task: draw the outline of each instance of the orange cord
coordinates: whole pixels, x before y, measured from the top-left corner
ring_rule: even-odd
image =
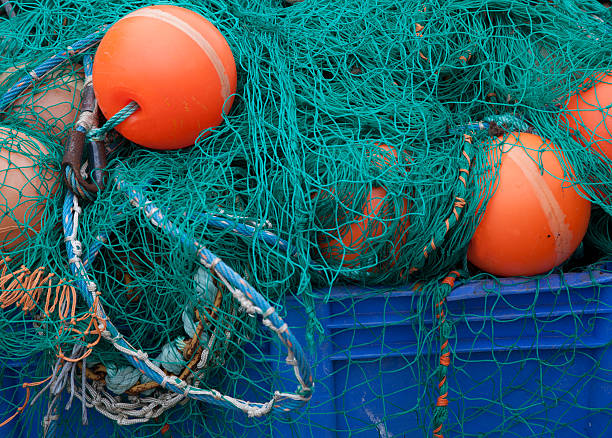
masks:
[[[89,323],[85,331],[81,332],[74,327],[68,327],[65,322],[60,329],[60,335],[66,328],[81,337],[91,334],[97,334],[97,339],[87,344],[87,351],[80,358],[69,358],[64,355],[60,346],[57,357],[66,362],[78,362],[89,356],[102,337],[98,317],[95,312],[98,301],[98,295],[87,313],[76,319],[77,291],[70,283],[62,278],[55,287],[52,283],[55,273],[49,273],[45,275],[46,267],[38,267],[33,272],[23,265],[14,272],[8,272],[8,263],[11,259],[7,257],[0,260],[2,267],[0,274],[0,308],[5,308],[14,304],[21,307],[24,312],[29,312],[37,306],[42,293],[46,289],[44,312],[47,318],[57,309],[58,315],[61,320],[65,320],[69,317],[71,326],[83,320],[90,319]],[[53,377],[49,377],[41,382],[26,383],[22,385],[26,390],[26,401],[17,409],[15,413],[1,423],[0,427],[4,426],[25,410],[30,397],[30,387],[39,386]],[[51,303],[51,295],[55,296]]]
[[[0,261],[2,268],[0,275],[0,308],[5,308],[14,304],[22,308],[25,313],[34,309],[40,300],[42,292],[46,289],[44,312],[48,318],[57,308],[59,319],[70,318],[70,324],[74,325],[77,321],[75,318],[77,301],[76,289],[63,278],[56,286],[52,286],[52,280],[55,274],[51,272],[45,275],[46,267],[38,267],[33,271],[22,265],[17,271],[7,273],[9,258],[5,258]],[[54,295],[52,302],[50,296]]]
[[[30,387],[38,386],[45,383],[52,378],[52,375],[42,381],[38,382],[26,383],[21,386],[26,389],[26,397],[25,401],[22,406],[20,406],[14,414],[5,420],[0,424],[0,428],[6,425],[12,421],[15,417],[25,410],[30,397]]]

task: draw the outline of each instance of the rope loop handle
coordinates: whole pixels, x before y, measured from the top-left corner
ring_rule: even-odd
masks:
[[[312,398],[313,386],[312,370],[305,357],[304,350],[287,325],[263,296],[252,287],[249,283],[209,250],[175,226],[155,204],[145,198],[140,190],[130,185],[118,174],[113,182],[128,198],[132,206],[142,211],[152,224],[178,240],[195,253],[200,264],[214,273],[225,285],[237,302],[251,314],[260,316],[263,325],[276,334],[287,350],[287,364],[292,366],[299,385],[297,390],[292,393],[275,391],[272,399],[267,402],[250,402],[214,391],[193,386],[177,376],[169,376],[148,358],[147,354],[135,348],[121,335],[105,312],[100,300],[96,300],[98,293],[95,283],[88,273],[80,256],[76,254],[80,245],[77,238],[79,216],[81,212],[77,197],[71,192],[66,193],[63,211],[63,222],[67,253],[72,272],[77,277],[75,282],[80,294],[92,308],[101,323],[100,328],[103,337],[125,356],[132,366],[163,387],[179,395],[225,407],[240,410],[250,417],[267,415],[272,411],[286,412],[295,410],[305,405]]]

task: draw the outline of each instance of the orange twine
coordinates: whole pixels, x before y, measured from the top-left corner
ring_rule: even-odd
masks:
[[[67,328],[71,332],[83,337],[89,334],[97,334],[97,339],[87,344],[87,351],[79,358],[75,359],[66,357],[60,347],[57,356],[68,362],[77,362],[89,356],[92,352],[92,348],[100,342],[102,335],[98,318],[95,312],[98,301],[97,295],[88,312],[76,319],[77,292],[75,288],[64,279],[61,279],[57,285],[52,285],[55,273],[49,273],[43,277],[46,267],[38,267],[32,272],[26,267],[22,265],[17,271],[7,273],[8,269],[7,263],[11,258],[3,258],[0,262],[3,266],[0,276],[0,287],[2,291],[0,295],[0,308],[5,308],[13,304],[21,307],[24,312],[30,311],[36,307],[43,291],[46,291],[44,311],[46,317],[50,317],[56,309],[60,320],[70,320],[69,325],[74,326],[78,322],[90,319],[88,326],[83,333],[74,327],[67,327],[66,322],[60,327],[59,335]],[[4,425],[17,415],[20,411],[1,424]],[[9,285],[5,287],[5,284],[10,281]]]
[[[26,389],[26,398],[22,406],[20,406],[14,414],[5,420],[0,424],[0,428],[6,425],[12,421],[19,414],[24,411],[29,401],[30,395],[30,387],[38,386],[45,383],[51,379],[52,375],[39,382],[33,382],[29,383],[27,382],[22,384],[22,387]]]
[[[46,290],[44,313],[48,318],[57,308],[60,319],[70,318],[70,323],[74,325],[76,321],[75,316],[76,312],[77,296],[76,289],[63,278],[54,288],[52,281],[54,273],[45,274],[46,267],[38,267],[33,272],[23,265],[16,271],[7,273],[9,258],[3,258],[0,262],[2,266],[0,277],[0,308],[5,308],[14,304],[22,308],[25,313],[34,309],[39,302],[42,292]],[[51,295],[55,296],[51,302]]]

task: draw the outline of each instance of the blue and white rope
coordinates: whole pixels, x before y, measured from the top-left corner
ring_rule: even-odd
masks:
[[[202,220],[205,224],[214,228],[223,229],[229,229],[232,233],[247,237],[261,240],[273,248],[277,248],[287,253],[293,257],[295,257],[297,253],[296,251],[291,249],[288,242],[270,231],[261,229],[254,226],[227,219],[229,218],[219,216],[214,214],[203,213],[199,213],[191,217],[197,220]]]
[[[20,80],[3,95],[0,98],[0,112],[5,111],[8,106],[33,84],[49,72],[58,67],[61,63],[99,43],[103,36],[111,25],[104,25],[97,31],[78,41],[64,51],[53,56],[38,66]]]

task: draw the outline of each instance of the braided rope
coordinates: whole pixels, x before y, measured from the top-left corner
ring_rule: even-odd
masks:
[[[453,289],[455,281],[460,275],[458,271],[452,271],[443,281],[434,298],[436,305],[436,316],[440,323],[439,327],[440,331],[440,349],[439,364],[437,368],[437,375],[439,379],[438,388],[439,395],[436,402],[436,406],[434,410],[434,421],[433,438],[444,438],[442,431],[443,425],[448,417],[448,388],[447,375],[450,364],[450,349],[448,339],[450,335],[451,325],[446,318],[446,299]]]
[[[90,383],[84,380],[81,384],[81,392],[75,392],[75,397],[79,399],[87,408],[94,408],[104,416],[116,422],[120,425],[129,425],[147,422],[151,419],[158,417],[165,411],[170,408],[175,406],[185,398],[185,395],[169,392],[156,397],[143,397],[132,403],[117,403],[115,397],[103,389],[102,384],[98,382]]]
[[[456,183],[455,196],[451,213],[443,223],[439,225],[431,240],[423,249],[423,256],[418,264],[411,267],[409,272],[414,273],[424,266],[430,254],[438,249],[443,244],[444,240],[448,233],[459,221],[462,211],[466,204],[467,190],[467,180],[470,173],[474,154],[474,148],[472,144],[472,138],[468,135],[464,133],[464,147],[462,153],[463,164],[461,165]]]
[[[303,350],[287,326],[265,299],[234,271],[212,253],[182,232],[162,215],[160,210],[144,197],[139,191],[127,186],[124,180],[116,179],[116,186],[127,194],[133,206],[143,210],[151,222],[185,244],[197,254],[201,264],[216,273],[232,293],[234,297],[249,313],[261,315],[263,324],[276,333],[288,350],[287,362],[293,366],[297,378],[301,386],[296,393],[283,393],[276,391],[273,398],[265,403],[252,403],[224,395],[215,390],[207,390],[193,386],[176,376],[168,376],[156,365],[150,361],[147,354],[131,346],[118,331],[106,315],[102,306],[96,298],[99,293],[96,284],[88,275],[81,259],[82,250],[81,245],[77,238],[78,222],[81,211],[76,197],[70,192],[66,194],[63,212],[63,221],[67,252],[72,272],[77,276],[76,284],[83,298],[92,306],[100,322],[100,329],[104,338],[113,344],[116,349],[124,354],[130,363],[145,375],[165,388],[177,394],[221,406],[238,409],[250,416],[262,416],[273,410],[290,411],[303,406],[311,398],[313,386],[310,368],[304,358]],[[148,421],[147,417],[138,421]]]
[[[117,126],[124,121],[136,111],[140,108],[136,102],[132,101],[129,103],[110,118],[101,128],[95,129],[91,129],[87,134],[87,139],[93,141],[101,141],[105,139],[107,133],[114,129]]]

